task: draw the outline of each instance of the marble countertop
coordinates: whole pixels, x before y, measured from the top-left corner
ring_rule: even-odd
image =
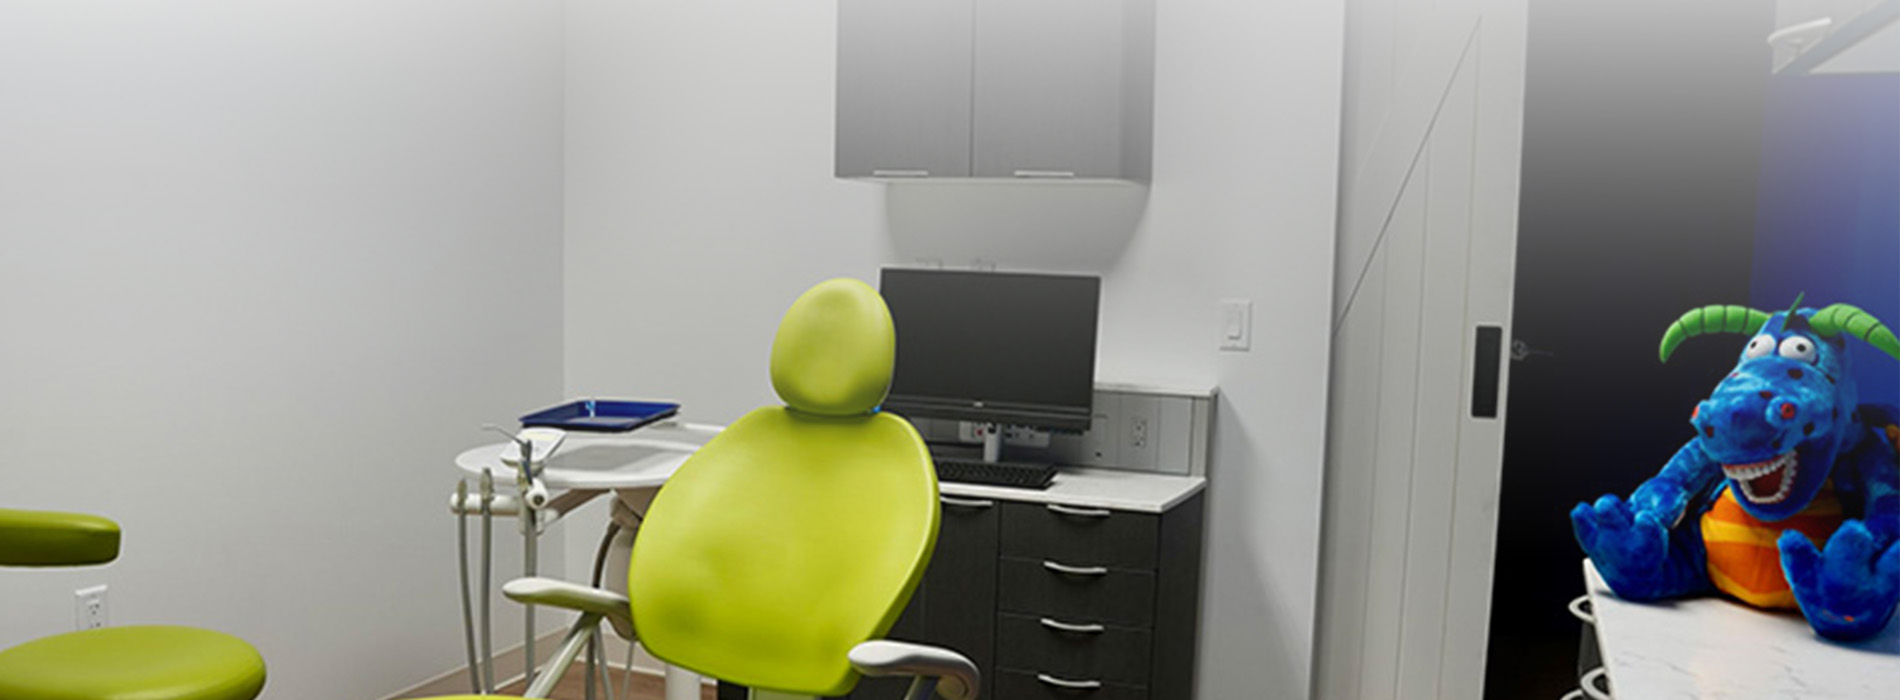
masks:
[[[1829,641],[1814,634],[1797,611],[1773,612],[1756,609],[1716,596],[1656,603],[1638,603],[1619,599],[1611,592],[1588,559],[1582,563],[1611,689],[1617,700],[1732,699],[1791,699],[1813,700],[1900,697],[1900,615],[1874,638],[1850,644]]]

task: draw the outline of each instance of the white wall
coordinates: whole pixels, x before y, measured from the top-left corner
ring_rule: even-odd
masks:
[[[1223,391],[1213,463],[1200,658],[1200,698],[1305,697],[1309,685],[1316,578],[1340,116],[1343,7],[1321,0],[1281,3],[1174,0],[1158,3],[1154,179],[1145,208],[1123,209],[1131,227],[1074,214],[1069,195],[1040,208],[1009,194],[1011,216],[1040,217],[1052,236],[1085,241],[1097,225],[1107,241],[1089,242],[1066,260],[1032,241],[919,241],[955,227],[915,227],[920,216],[972,216],[968,230],[986,230],[980,214],[944,202],[985,196],[965,188],[887,194],[883,186],[832,179],[835,3],[722,0],[666,3],[571,0],[567,20],[566,390],[571,394],[663,396],[682,400],[692,420],[724,422],[773,399],[765,362],[778,316],[802,288],[834,274],[873,278],[879,264],[940,253],[949,265],[976,256],[1010,267],[1093,269],[1105,275],[1099,366],[1102,377],[1217,382]],[[1255,300],[1255,350],[1246,354],[1216,352],[1218,299]],[[576,525],[569,555],[591,552],[596,536]]]
[[[452,521],[443,506],[456,478],[448,460],[464,447],[493,439],[476,431],[561,395],[561,7],[554,3],[490,0],[64,3],[51,0],[0,5],[0,446],[0,506],[89,510],[119,519],[126,532],[123,557],[111,566],[75,571],[0,570],[0,647],[72,628],[73,588],[109,583],[112,623],[187,623],[229,631],[258,645],[270,666],[267,698],[376,698],[461,662]],[[517,567],[511,544],[501,566]]]

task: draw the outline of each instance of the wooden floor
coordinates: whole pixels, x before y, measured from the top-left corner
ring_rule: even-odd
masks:
[[[616,700],[664,700],[663,679],[659,676],[636,672],[630,672],[608,668]],[[585,663],[576,662],[556,686],[550,695],[551,700],[585,700],[584,680],[585,676]],[[500,693],[504,695],[519,694],[526,690],[525,682],[502,687]],[[708,686],[702,690],[701,700],[715,700],[715,688]],[[606,700],[608,696],[605,690],[597,682],[595,700]],[[623,683],[631,683],[631,695],[622,694]]]

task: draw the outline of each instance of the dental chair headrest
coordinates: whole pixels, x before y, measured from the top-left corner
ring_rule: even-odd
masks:
[[[773,386],[781,399],[795,411],[828,416],[864,415],[880,405],[888,392],[894,365],[895,341],[893,322],[884,301],[870,285],[854,279],[839,278],[822,282],[803,293],[786,312],[774,339],[770,367]]]

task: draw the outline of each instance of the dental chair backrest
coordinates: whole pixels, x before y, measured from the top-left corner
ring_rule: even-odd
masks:
[[[894,363],[895,334],[889,312],[876,291],[861,281],[835,278],[809,289],[791,306],[778,329],[771,355],[771,379],[784,405],[756,409],[735,422],[683,464],[655,497],[633,546],[628,582],[636,631],[643,644],[660,660],[751,687],[797,694],[844,695],[858,680],[845,655],[855,644],[883,637],[908,602],[933,551],[939,524],[938,490],[933,464],[924,443],[908,421],[876,410],[887,392]]]

